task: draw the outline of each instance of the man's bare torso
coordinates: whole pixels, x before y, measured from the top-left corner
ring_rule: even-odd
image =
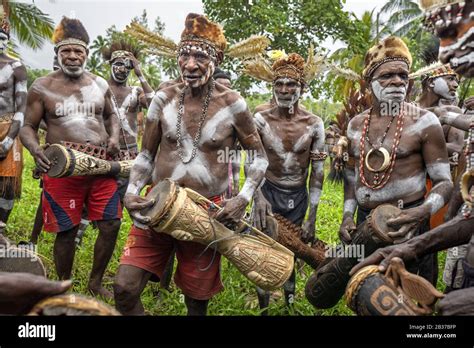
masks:
[[[17,67],[22,65],[22,63],[16,60],[7,57],[0,60],[0,116],[6,113],[10,113],[15,111],[15,86],[14,69]],[[26,93],[26,82],[25,80],[24,90]]]
[[[41,98],[44,109],[44,113],[43,118],[46,122],[48,129],[46,142],[51,143],[58,143],[61,141],[68,141],[80,143],[89,143],[93,145],[106,145],[108,136],[104,124],[103,114],[105,106],[105,98],[108,88],[107,82],[103,79],[86,72],[78,80],[71,80],[65,77],[62,72],[58,71],[36,80],[31,87]]]
[[[202,132],[195,158],[190,163],[184,164],[179,157],[177,145],[177,128],[178,100],[184,84],[175,84],[167,88],[160,90],[153,99],[152,103],[161,103],[163,107],[163,112],[159,123],[161,140],[160,147],[156,156],[153,177],[153,182],[156,183],[166,178],[170,178],[176,181],[181,185],[195,190],[206,196],[213,196],[223,193],[227,187],[227,181],[228,161],[222,161],[222,152],[227,147],[232,150],[237,135],[234,120],[235,114],[244,112],[247,108],[245,101],[239,94],[217,83],[209,105],[207,117],[203,125]],[[186,94],[185,105],[181,128],[183,156],[186,161],[190,158],[193,145],[193,140],[197,131],[202,112],[204,96],[200,98],[192,98]]]

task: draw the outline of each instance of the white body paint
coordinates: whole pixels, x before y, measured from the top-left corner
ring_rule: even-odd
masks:
[[[456,96],[451,95],[450,90],[448,84],[444,78],[440,77],[435,79],[432,82],[432,86],[433,90],[436,94],[444,99],[451,100],[455,100]]]
[[[357,207],[357,201],[354,199],[347,199],[349,200],[345,200],[344,203],[343,214],[349,213],[352,215],[354,214]]]
[[[404,128],[403,133],[408,136],[416,135],[420,135],[424,133],[427,128],[438,125],[441,126],[441,124],[438,118],[433,113],[429,112],[427,113],[426,113],[422,116],[415,122],[409,126]]]
[[[432,192],[428,196],[424,203],[425,204],[430,206],[430,211],[431,215],[435,214],[436,212],[442,208],[445,204],[444,198],[440,195]]]
[[[126,97],[121,104],[118,109],[118,116],[120,120],[120,125],[125,132],[129,134],[135,138],[137,138],[137,132],[133,131],[128,121],[127,115],[127,111],[137,106],[138,102],[138,89],[135,87],[133,87],[130,93]]]
[[[162,110],[166,103],[168,99],[166,93],[162,92],[163,91],[158,91],[153,98],[150,104],[147,114],[147,119],[151,121],[155,121],[158,120],[161,109]]]
[[[401,102],[405,99],[407,91],[407,87],[382,87],[380,83],[375,79],[372,83],[372,91],[374,95],[379,102]],[[390,93],[394,93],[399,92],[400,94],[395,95]]]

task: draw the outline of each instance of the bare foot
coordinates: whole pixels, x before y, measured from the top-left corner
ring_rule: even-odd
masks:
[[[91,294],[96,297],[103,298],[108,300],[112,300],[113,298],[113,293],[110,291],[101,286],[99,287],[94,287],[89,285],[88,289]]]

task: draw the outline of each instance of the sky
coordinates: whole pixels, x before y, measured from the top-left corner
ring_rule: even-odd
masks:
[[[89,0],[82,1],[72,0],[34,0],[35,5],[51,17],[55,23],[59,23],[63,15],[80,19],[83,23],[89,34],[91,41],[99,35],[104,35],[107,28],[115,24],[119,30],[123,30],[133,17],[141,15],[145,8],[147,11],[150,25],[158,15],[165,26],[164,35],[178,42],[184,24],[185,16],[190,12],[203,13],[203,7],[200,0]],[[19,52],[21,57],[25,64],[32,68],[51,69],[54,53],[52,44],[48,42],[41,50],[34,51],[24,47],[20,47]],[[353,12],[360,17],[363,12],[374,8],[374,4],[366,0],[347,0],[344,9]],[[333,50],[341,47],[341,43],[335,43],[328,39],[323,45]],[[377,2],[384,3],[379,0]]]

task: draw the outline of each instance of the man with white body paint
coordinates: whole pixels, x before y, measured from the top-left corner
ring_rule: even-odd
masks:
[[[346,178],[344,188],[344,207],[343,220],[339,233],[341,240],[346,243],[351,242],[351,234],[356,228],[353,215],[358,210],[357,225],[361,224],[374,208],[382,204],[392,204],[403,209],[401,215],[387,221],[388,224],[397,228],[397,232],[388,233],[396,243],[401,243],[429,229],[428,223],[429,217],[438,211],[449,199],[453,187],[442,128],[436,116],[432,113],[404,102],[407,91],[409,70],[411,66],[411,56],[405,43],[397,37],[389,37],[369,50],[365,58],[364,76],[370,86],[373,97],[373,104],[372,108],[355,117],[349,122],[347,134],[349,141],[348,155],[354,159],[355,166],[346,165]],[[429,255],[411,269],[436,285],[437,265],[434,255]],[[427,173],[433,182],[433,188],[425,199]]]
[[[50,167],[50,163],[39,143],[37,132],[41,121],[44,120],[47,126],[46,144],[53,144],[67,142],[85,144],[105,148],[111,157],[118,152],[119,138],[118,120],[108,84],[105,80],[84,70],[87,58],[89,38],[85,29],[79,20],[64,17],[54,32],[53,39],[60,69],[36,80],[28,92],[25,124],[20,132],[21,139],[34,158],[37,166],[43,173],[43,196],[42,201],[44,229],[49,232],[57,233],[54,245],[54,260],[59,279],[70,279],[75,253],[75,238],[82,214],[84,203],[87,207],[89,221],[96,221],[99,232],[94,249],[94,259],[88,286],[91,293],[111,298],[111,293],[102,286],[102,279],[114,249],[122,215],[116,179],[108,176],[80,176],[60,178],[51,178],[46,174]]]
[[[324,145],[325,137],[323,120],[300,107],[299,100],[306,83],[304,79],[304,59],[295,52],[285,57],[281,58],[274,63],[272,67],[274,74],[273,90],[275,105],[267,104],[268,108],[256,113],[254,117],[262,141],[269,160],[269,166],[265,175],[265,181],[255,194],[253,211],[254,223],[258,229],[265,230],[266,226],[266,215],[274,213],[279,214],[298,226],[302,225],[309,205],[308,217],[303,226],[305,233],[303,241],[307,243],[315,240],[315,224],[324,176]],[[295,290],[295,271],[284,286],[286,304],[291,304],[294,298]],[[267,308],[270,294],[258,288],[259,303],[261,308]],[[309,175],[309,199],[308,195],[307,182]],[[263,110],[263,106],[258,109]]]
[[[124,314],[143,314],[144,310],[139,297],[149,279],[161,279],[169,257],[175,247],[178,264],[174,279],[176,284],[183,292],[188,315],[206,315],[208,300],[222,289],[219,270],[220,256],[201,244],[176,240],[167,234],[154,232],[146,228],[149,218],[141,215],[140,210],[155,203],[138,195],[150,181],[153,185],[168,178],[182,186],[190,188],[225,207],[215,218],[230,227],[238,222],[243,216],[247,206],[264,175],[268,162],[254,123],[244,99],[236,92],[218,83],[212,78],[215,68],[222,60],[226,42],[222,28],[201,15],[191,13],[187,16],[179,47],[178,62],[183,81],[174,83],[157,92],[149,108],[141,150],[131,171],[130,182],[125,199],[125,205],[134,220],[115,281],[115,300],[117,309]],[[228,161],[219,161],[221,151],[233,149],[237,138],[243,148],[255,154],[243,187],[237,196],[227,201],[221,201],[228,185]]]
[[[0,220],[6,223],[13,208],[14,199],[19,198],[21,191],[21,178],[23,166],[22,157],[22,148],[20,140],[18,137],[19,131],[24,121],[24,114],[26,106],[27,82],[27,75],[25,67],[21,62],[8,56],[6,53],[10,35],[10,30],[7,19],[3,19],[0,29]]]
[[[139,111],[143,108],[147,108],[155,93],[146,80],[142,73],[138,59],[140,53],[139,49],[127,40],[123,39],[112,42],[109,48],[104,49],[102,53],[105,60],[110,63],[110,77],[108,81],[113,98],[117,105],[120,121],[120,153],[117,160],[123,160],[134,159],[138,155],[137,136],[137,116]],[[128,185],[128,178],[119,178],[118,181],[120,197],[122,202]],[[141,84],[141,87],[133,86],[128,86],[127,81],[132,68]]]
[[[374,264],[379,264],[379,270],[384,272],[393,257],[398,257],[407,262],[419,259],[425,255],[468,243],[466,255],[462,261],[464,273],[462,289],[450,292],[438,304],[439,313],[443,315],[474,315],[474,212],[472,208],[474,193],[474,180],[472,176],[472,165],[474,130],[474,116],[455,113],[448,115],[444,113],[442,122],[463,130],[467,131],[471,128],[468,144],[468,156],[472,159],[467,164],[465,187],[467,191],[464,200],[464,204],[459,214],[449,221],[426,233],[413,238],[406,243],[380,249],[350,271],[354,274],[363,267]],[[420,6],[425,12],[426,24],[435,29],[436,35],[440,37],[440,60],[444,63],[450,62],[451,66],[456,66],[456,72],[465,77],[474,77],[474,0],[420,0]],[[453,13],[456,18],[453,22]]]

